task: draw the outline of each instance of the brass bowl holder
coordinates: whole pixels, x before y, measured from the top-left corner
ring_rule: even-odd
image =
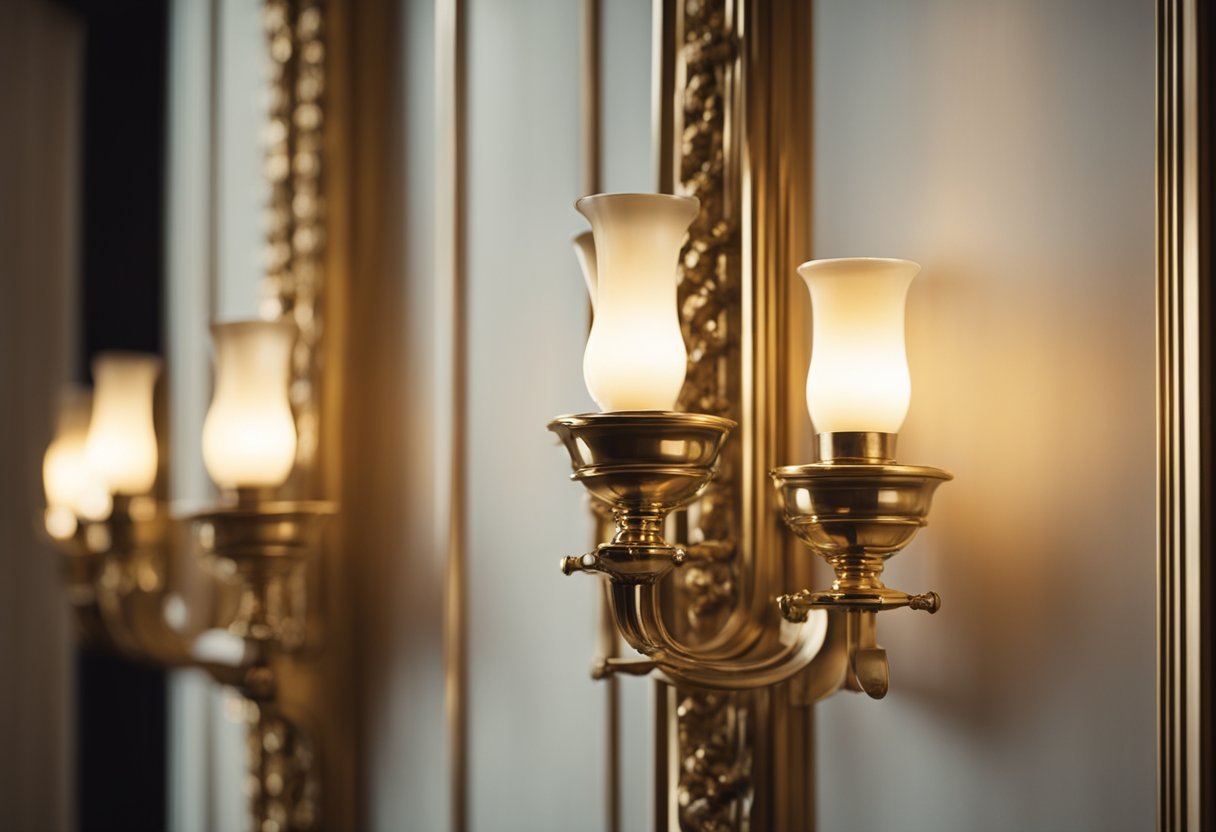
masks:
[[[234,500],[190,517],[204,564],[216,579],[235,585],[239,594],[237,609],[226,630],[242,640],[244,652],[230,664],[196,657],[190,638],[169,626],[163,614],[167,591],[166,571],[172,522],[160,504],[149,514],[132,512],[131,500],[118,496],[106,520],[79,523],[71,538],[51,540],[61,553],[63,575],[79,633],[86,643],[164,667],[193,667],[205,670],[216,682],[234,689],[242,698],[242,712],[249,728],[249,782],[256,786],[249,794],[251,818],[270,817],[270,803],[288,804],[300,828],[311,828],[319,784],[312,733],[284,711],[279,700],[275,655],[300,655],[308,649],[301,620],[288,612],[289,582],[317,548],[322,522],[336,511],[335,504],[317,501],[274,501],[267,492],[240,491]]]
[[[881,579],[887,559],[907,546],[926,521],[935,489],[953,475],[935,468],[894,463],[895,434],[875,433],[828,433],[819,435],[819,463],[776,468],[771,475],[778,490],[785,520],[796,535],[833,568],[836,577],[829,590],[805,590],[776,599],[786,620],[801,622],[815,609],[841,612],[846,616],[847,687],[881,699],[889,689],[889,668],[886,653],[876,641],[876,613],[905,606],[934,614],[940,607],[940,597],[934,592],[914,595],[887,587]]]
[[[216,577],[229,581],[235,579],[240,589],[240,600],[236,614],[227,629],[258,650],[269,649],[290,652],[303,646],[303,629],[286,610],[287,582],[303,565],[319,538],[322,523],[337,510],[333,503],[322,501],[277,501],[255,491],[239,491],[235,503],[217,507],[191,517],[203,562]]]
[[[610,508],[616,528],[613,538],[587,554],[562,559],[561,570],[568,575],[575,572],[600,573],[608,579],[609,608],[617,628],[627,643],[647,658],[643,661],[608,660],[596,675],[617,672],[653,676],[668,683],[701,688],[734,690],[764,687],[789,679],[811,663],[823,645],[827,630],[825,615],[799,621],[781,621],[776,638],[686,646],[673,637],[663,619],[665,575],[700,555],[696,547],[675,546],[664,539],[663,524],[667,514],[696,498],[711,482],[721,448],[735,423],[724,418],[699,414],[656,411],[575,414],[554,419],[547,427],[560,437],[570,456],[575,480],[581,483],[594,498]]]

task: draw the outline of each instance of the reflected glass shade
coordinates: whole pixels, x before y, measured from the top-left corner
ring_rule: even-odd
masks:
[[[216,369],[215,393],[204,423],[202,445],[204,463],[213,481],[222,488],[271,488],[282,484],[291,473],[296,456],[297,434],[289,399],[289,375],[291,351],[296,337],[296,328],[289,322],[250,321],[213,325],[212,330]]]
[[[88,462],[86,450],[92,407],[92,396],[86,389],[69,388],[61,395],[58,408],[56,432],[44,455],[42,468],[44,489],[46,498],[48,531],[58,537],[68,537],[74,531],[77,517],[98,520],[108,516],[111,508],[111,499],[104,483],[93,471]]]
[[[162,367],[162,360],[154,355],[116,352],[99,354],[93,362],[94,396],[86,450],[88,463],[105,484],[111,494],[134,496],[149,493],[155,484],[158,465],[158,450],[153,418],[154,388]]]
[[[597,265],[593,231],[585,231],[573,237],[572,242],[577,260],[585,282],[593,313],[596,305]]]
[[[817,432],[864,432],[897,433],[907,415],[911,392],[904,333],[906,291],[921,267],[912,261],[874,258],[851,258],[806,262],[797,269],[810,291],[813,319],[812,353],[806,392],[809,414]]]
[[[584,357],[584,378],[590,394],[603,411],[672,410],[685,379],[687,358],[676,307],[677,264],[683,240],[700,204],[695,198],[652,194],[609,194],[584,197],[575,206],[592,224],[596,262],[595,314]]]

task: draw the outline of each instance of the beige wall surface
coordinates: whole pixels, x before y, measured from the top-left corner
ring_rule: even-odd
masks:
[[[900,460],[951,468],[958,478],[940,489],[928,530],[887,569],[891,586],[941,592],[944,608],[935,618],[902,610],[881,616],[879,639],[890,652],[893,690],[881,704],[843,694],[818,708],[821,830],[1141,830],[1153,828],[1155,783],[1154,176],[1154,24],[1152,4],[1137,2],[819,0],[815,20],[815,179],[814,256],[908,256],[925,266],[909,294],[908,327],[914,399],[901,439]]]
[[[71,764],[73,653],[67,607],[60,592],[58,555],[35,534],[42,509],[41,459],[54,427],[55,403],[61,386],[73,377],[75,276],[78,253],[76,222],[79,118],[84,43],[82,28],[72,14],[47,0],[18,0],[5,4],[0,33],[0,291],[0,503],[0,828],[7,830],[69,830],[73,825]]]

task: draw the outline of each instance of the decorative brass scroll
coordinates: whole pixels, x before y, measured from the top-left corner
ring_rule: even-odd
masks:
[[[729,143],[727,126],[736,100],[731,85],[739,79],[734,69],[738,54],[732,11],[725,0],[685,0],[676,17],[676,98],[673,135],[678,147],[674,192],[696,196],[702,205],[680,259],[678,303],[688,354],[688,373],[678,408],[738,420],[741,397],[740,210],[737,145]],[[749,711],[757,693],[676,690],[675,707],[678,771],[675,797],[680,829],[702,832],[746,829],[753,788]],[[716,482],[688,513],[685,539],[704,555],[689,562],[680,574],[683,623],[690,639],[706,639],[718,631],[739,600],[739,442],[725,450]]]
[[[266,319],[291,318],[300,332],[292,358],[291,396],[298,436],[296,469],[287,488],[302,493],[316,493],[321,400],[319,388],[326,217],[322,175],[326,55],[324,7],[321,0],[264,0],[263,19],[269,66],[265,169],[270,192],[265,214],[265,266],[260,313]],[[322,800],[317,741],[284,711],[284,703],[275,699],[246,702],[251,829],[313,830],[321,824]],[[289,577],[287,603],[300,613],[315,605],[315,598],[305,598],[304,566]],[[282,692],[286,683],[301,681],[299,670],[284,664],[276,667]]]
[[[325,66],[323,7],[320,0],[265,0],[264,21],[270,59],[270,100],[265,172],[271,187],[266,223],[266,271],[263,287],[262,316],[271,320],[290,315],[301,333],[293,357],[292,403],[295,409],[299,436],[297,470],[308,471],[314,469],[318,442],[319,397],[316,390],[319,370],[317,356],[322,334],[322,304],[325,205],[322,191]]]

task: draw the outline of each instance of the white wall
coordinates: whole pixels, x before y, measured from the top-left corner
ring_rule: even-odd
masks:
[[[591,525],[582,490],[570,482],[567,458],[543,426],[556,414],[591,409],[580,375],[588,303],[568,239],[585,224],[572,207],[579,194],[579,5],[558,0],[474,1],[466,4],[467,149],[465,154],[467,415],[465,433],[467,468],[469,828],[491,831],[601,828],[605,814],[605,693],[588,675],[595,648],[597,585],[585,576],[562,578],[557,559],[590,545]],[[356,127],[388,133],[355,140],[361,154],[383,140],[387,157],[371,181],[357,183],[360,218],[384,227],[356,241],[353,307],[361,314],[354,361],[373,379],[374,400],[353,402],[361,426],[346,452],[358,459],[369,501],[349,508],[365,567],[361,594],[365,797],[369,829],[444,829],[449,827],[450,750],[445,730],[442,601],[447,528],[442,495],[450,434],[448,341],[435,279],[436,111],[434,3],[420,0],[402,4],[400,27],[393,36],[388,124]],[[643,63],[605,80],[626,101],[604,133],[614,139],[606,161],[613,187],[650,189],[653,166],[649,148],[649,4],[637,2],[612,9],[613,31]],[[650,685],[628,680],[626,730],[644,763],[629,770],[638,829],[648,821]],[[376,79],[354,79],[375,100]]]
[[[468,3],[468,238],[468,479],[470,786],[471,829],[498,832],[599,827],[605,814],[602,774],[605,759],[604,692],[587,674],[595,649],[597,586],[585,576],[562,577],[556,558],[586,549],[591,524],[581,488],[568,481],[569,461],[544,426],[555,415],[592,408],[581,381],[581,356],[587,330],[585,293],[568,238],[584,225],[572,205],[579,196],[579,4],[556,0],[474,0]]]
[[[941,488],[928,529],[888,569],[889,585],[942,593],[943,610],[934,617],[902,610],[880,616],[880,640],[890,651],[893,690],[881,704],[846,694],[818,709],[821,830],[1140,830],[1153,828],[1155,782],[1154,321],[1154,24],[1152,4],[1122,0],[973,0],[818,0],[815,25],[814,256],[878,255],[912,257],[925,266],[910,292],[908,322],[914,394],[899,457],[952,469],[958,478]]]

